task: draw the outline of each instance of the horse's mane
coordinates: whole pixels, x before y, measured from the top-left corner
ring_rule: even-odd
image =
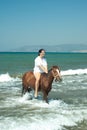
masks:
[[[43,76],[49,76],[50,73],[52,69],[50,69],[49,68],[48,73],[43,72],[45,73],[42,73]]]

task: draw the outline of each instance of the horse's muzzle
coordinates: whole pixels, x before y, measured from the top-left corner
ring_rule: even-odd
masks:
[[[62,78],[60,77],[56,77],[55,80],[55,82],[60,81],[58,82],[62,82]]]

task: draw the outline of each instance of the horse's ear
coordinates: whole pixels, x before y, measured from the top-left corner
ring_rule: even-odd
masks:
[[[55,65],[56,66],[52,66],[51,69],[52,71],[53,68],[57,68],[59,71],[60,73],[60,67]]]
[[[54,66],[51,67],[51,69],[58,68],[58,67],[54,65]]]

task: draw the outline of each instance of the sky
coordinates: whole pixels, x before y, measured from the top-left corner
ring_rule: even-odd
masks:
[[[0,51],[5,51],[9,49],[17,48],[22,46],[31,45],[50,45],[69,44],[87,44],[87,0],[0,0]]]

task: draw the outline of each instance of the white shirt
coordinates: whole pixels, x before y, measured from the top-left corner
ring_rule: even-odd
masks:
[[[44,71],[38,66],[43,65],[44,67],[47,66],[47,62],[45,58],[40,58],[40,56],[39,56],[35,58],[35,61],[34,72],[38,72],[43,73]]]

